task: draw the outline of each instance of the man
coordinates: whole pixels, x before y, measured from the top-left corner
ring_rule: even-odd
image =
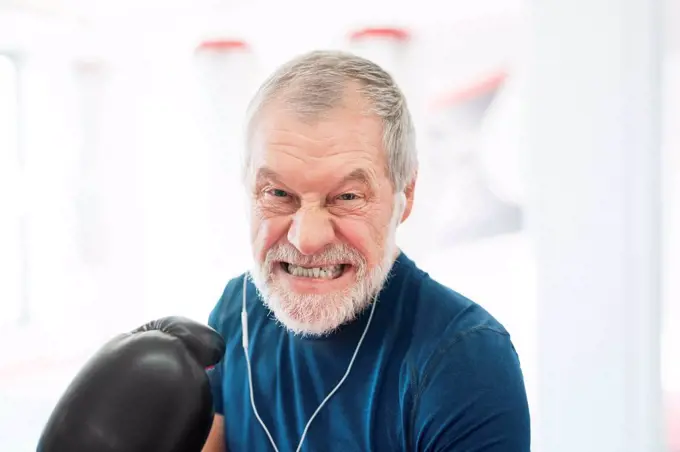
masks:
[[[230,281],[208,321],[227,341],[226,358],[211,371],[216,415],[205,451],[447,451],[524,452],[530,450],[529,413],[520,364],[507,331],[481,307],[428,277],[395,244],[396,227],[409,217],[414,202],[417,168],[414,129],[406,101],[391,77],[376,64],[348,53],[319,51],[306,54],[282,66],[264,83],[250,106],[244,178],[251,204],[251,231],[254,266],[251,271]]]

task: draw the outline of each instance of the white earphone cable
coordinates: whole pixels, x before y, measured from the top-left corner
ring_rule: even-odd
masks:
[[[274,450],[279,451],[268,429],[258,413],[255,402],[251,367],[248,348],[249,343],[248,332],[246,303],[247,273],[244,277],[243,292],[243,298],[241,318],[242,322],[242,342],[246,359],[251,405],[257,419],[264,430]],[[369,317],[367,323],[355,349],[347,369],[345,373],[341,379],[320,404],[310,418],[304,429],[297,447],[296,452],[300,452],[305,438],[312,422],[321,410],[334,394],[338,391],[349,375],[362,344],[371,324],[377,302],[377,295],[373,297],[373,301]]]
[[[248,373],[248,377],[250,397],[251,405],[254,411],[256,417],[266,434],[275,451],[279,452],[274,440],[271,435],[264,422],[261,418],[257,410],[256,405],[254,399],[254,392],[253,388],[251,367],[250,362],[249,355],[246,348],[245,356],[246,360]]]

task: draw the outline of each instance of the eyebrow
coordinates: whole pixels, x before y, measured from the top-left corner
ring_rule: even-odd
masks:
[[[352,182],[358,182],[370,187],[373,185],[373,181],[374,179],[369,172],[361,168],[357,168],[349,173],[342,179],[341,184]]]
[[[256,176],[256,181],[269,180],[280,182],[281,180],[280,175],[271,169],[266,167],[261,167],[263,168],[258,169]]]

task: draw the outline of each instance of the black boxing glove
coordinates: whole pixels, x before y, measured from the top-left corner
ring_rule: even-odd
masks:
[[[206,369],[218,363],[225,353],[225,342],[219,334],[208,326],[181,317],[167,317],[147,324],[131,332],[116,337],[103,346],[78,374],[57,404],[43,431],[36,452],[200,452],[208,436],[213,420],[213,401]]]

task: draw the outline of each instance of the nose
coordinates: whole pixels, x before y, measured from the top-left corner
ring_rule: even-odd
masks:
[[[333,241],[335,233],[331,222],[326,212],[318,208],[307,208],[298,210],[295,215],[288,233],[288,241],[294,246],[304,255],[312,255],[318,253]]]

